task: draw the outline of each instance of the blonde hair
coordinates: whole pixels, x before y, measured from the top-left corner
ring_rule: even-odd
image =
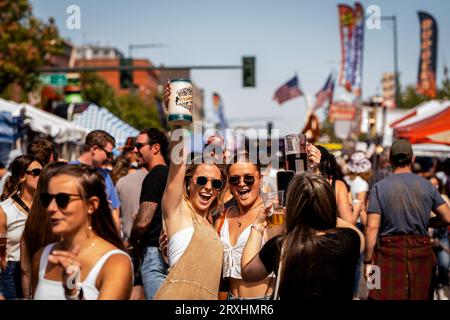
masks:
[[[193,206],[190,200],[190,195],[189,184],[196,171],[199,166],[204,165],[214,165],[220,170],[221,178],[223,182],[223,186],[216,198],[212,203],[208,210],[208,213],[213,213],[218,210],[216,209],[223,210],[224,204],[224,198],[226,186],[227,176],[224,167],[215,163],[211,164],[201,163],[199,164],[191,164],[187,166],[185,177],[184,186],[182,194],[183,199],[188,207],[195,213],[197,212]]]

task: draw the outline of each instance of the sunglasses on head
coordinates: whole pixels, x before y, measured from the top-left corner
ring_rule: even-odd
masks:
[[[99,145],[96,146],[106,153],[108,159],[112,159],[113,157],[113,152],[109,152],[104,148]]]
[[[42,169],[36,168],[35,169],[29,170],[26,171],[26,174],[31,175],[35,177],[39,176],[41,173]]]
[[[238,186],[241,180],[241,177],[243,176],[234,175],[236,176],[230,176],[228,180],[230,184],[234,186]],[[255,182],[255,177],[251,175],[244,175],[243,178],[243,180],[245,184],[250,186],[254,184]]]
[[[40,193],[40,198],[41,204],[44,208],[48,208],[53,198],[55,198],[56,203],[59,208],[64,209],[66,208],[71,201],[82,198],[79,194],[59,193],[54,195],[46,192]],[[76,198],[72,198],[71,200],[71,197],[78,197]]]
[[[223,186],[224,184],[222,180],[218,179],[206,178],[208,177],[202,176],[198,176],[196,179],[196,184],[201,187],[205,186],[209,180],[213,181],[211,183],[213,189],[220,190]]]

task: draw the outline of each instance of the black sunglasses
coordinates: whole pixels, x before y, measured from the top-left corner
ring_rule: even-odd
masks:
[[[26,174],[31,175],[35,177],[39,176],[41,174],[42,170],[43,169],[36,168],[35,169],[29,170],[26,171]]]
[[[96,146],[106,153],[108,159],[112,159],[113,157],[113,152],[109,152],[104,148],[99,145]]]
[[[209,179],[210,180],[212,181],[212,187],[217,190],[220,190],[223,186],[224,184],[222,180],[216,179],[208,178],[205,176],[198,176],[196,179],[196,183],[197,185],[202,187],[206,185]]]
[[[230,184],[234,186],[238,186],[241,180],[241,176],[236,175],[234,176],[230,176],[228,180]],[[252,186],[255,182],[255,177],[251,175],[244,175],[243,178],[244,183],[249,186]]]
[[[55,195],[46,192],[40,193],[40,200],[43,208],[48,208],[53,198],[55,198],[56,203],[59,208],[64,209],[65,209],[72,200],[81,199],[82,197],[78,194],[59,193]],[[72,199],[69,197],[77,197],[76,199]]]

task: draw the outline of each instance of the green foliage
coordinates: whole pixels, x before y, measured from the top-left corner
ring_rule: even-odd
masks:
[[[106,108],[121,119],[137,129],[140,130],[146,127],[161,127],[158,112],[154,104],[151,104],[146,102],[136,94],[130,93],[124,96],[117,96],[113,88],[100,76],[92,72],[91,72],[81,74],[82,95],[84,100],[89,101]]]
[[[404,108],[408,109],[412,108],[425,101],[430,100],[428,97],[416,93],[414,85],[410,85],[405,88],[405,89],[400,95],[399,108]]]
[[[7,94],[12,85],[17,85],[26,92],[33,90],[39,82],[38,75],[34,70],[45,65],[47,57],[51,54],[57,54],[62,52],[62,41],[52,19],[46,24],[33,16],[31,7],[27,0],[0,0],[0,95]]]

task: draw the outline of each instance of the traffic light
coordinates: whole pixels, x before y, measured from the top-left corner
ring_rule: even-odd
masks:
[[[120,73],[120,87],[123,89],[129,89],[133,87],[133,71],[131,70],[121,70]],[[133,66],[132,59],[125,58],[121,58],[123,59],[120,59],[120,66]]]
[[[243,57],[243,87],[255,87],[256,85],[255,64],[255,57]]]
[[[396,95],[396,83],[395,74],[393,73],[385,73],[383,74],[382,83],[382,87],[384,103],[384,106],[390,108],[395,107],[396,103],[395,99]]]

